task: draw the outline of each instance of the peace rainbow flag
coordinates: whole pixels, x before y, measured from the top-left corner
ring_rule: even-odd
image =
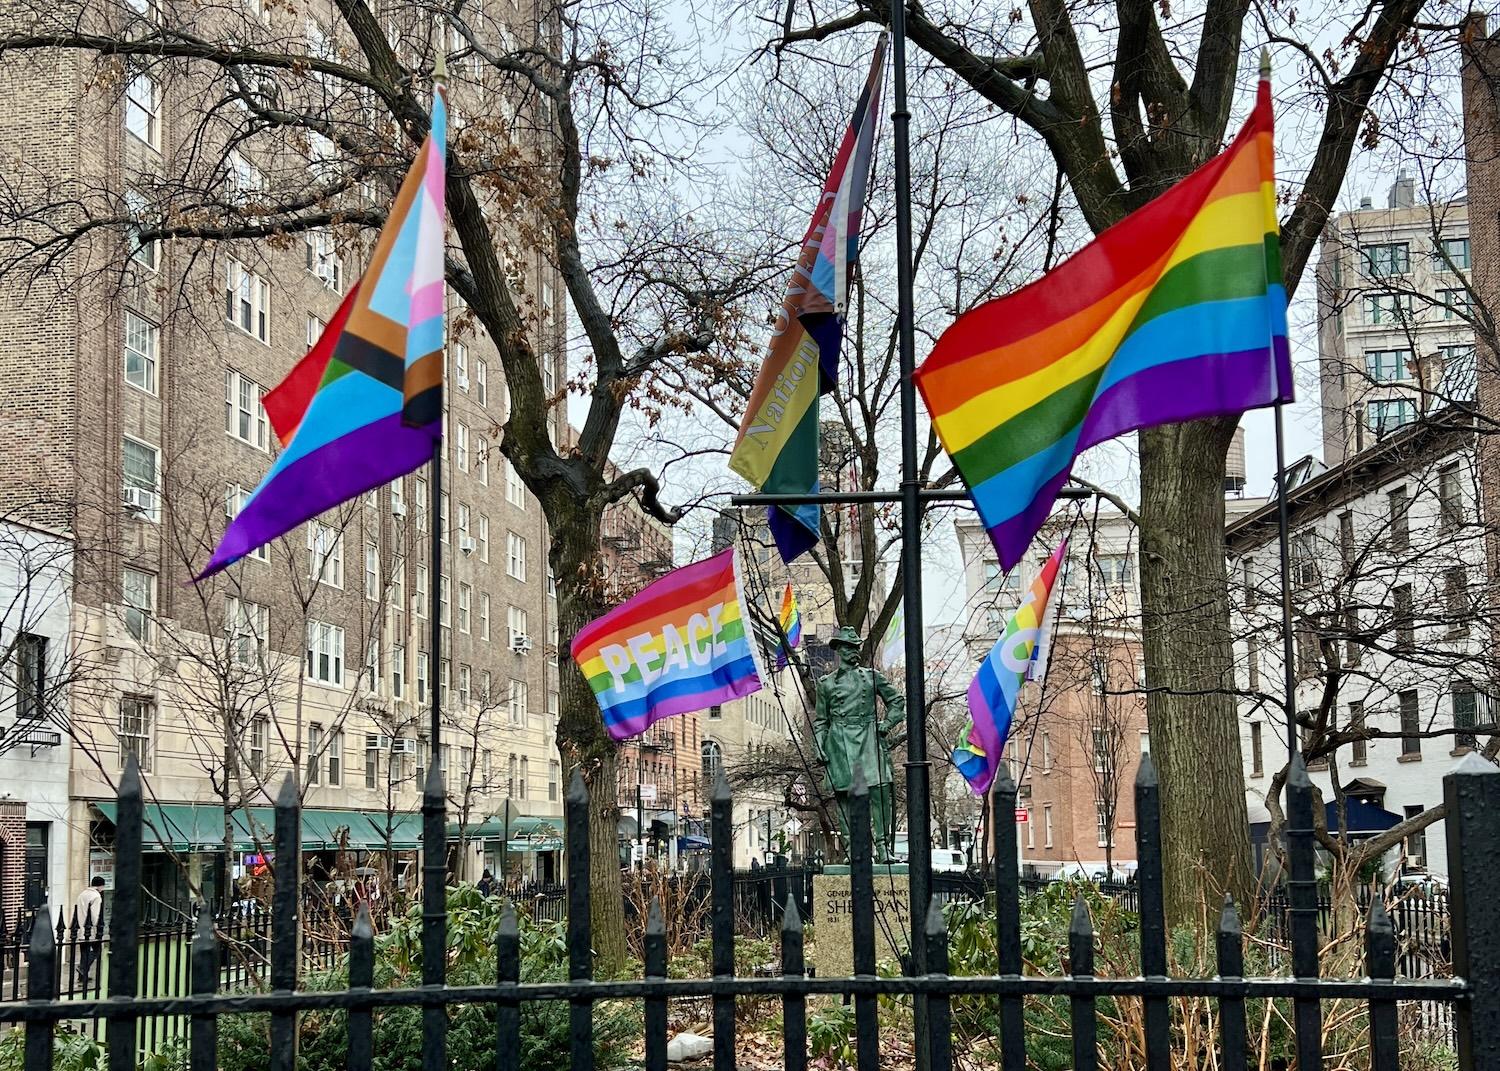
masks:
[[[915,376],[942,442],[962,476],[1007,572],[1022,560],[1081,451],[1134,429],[1236,413],[1293,399],[1275,196],[1271,101],[1268,80],[1262,79],[1253,113],[1231,146],[1165,193],[1119,222],[1039,281],[967,312],[947,329]]]
[[[628,601],[581,629],[572,641],[571,652],[600,704],[607,733],[617,741],[636,735],[661,718],[703,709],[758,691],[763,683],[732,547],[707,560],[677,569],[647,586]]]
[[[985,796],[995,776],[1012,721],[1021,685],[1032,677],[1044,645],[1043,629],[1050,601],[1067,547],[1065,539],[1049,558],[1006,625],[1005,631],[984,661],[968,689],[969,727],[952,754],[954,764],[978,796]]]

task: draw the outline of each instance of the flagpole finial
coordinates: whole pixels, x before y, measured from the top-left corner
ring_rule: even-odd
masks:
[[[1260,56],[1259,72],[1261,79],[1269,79],[1271,72],[1271,56],[1268,48],[1263,46]]]

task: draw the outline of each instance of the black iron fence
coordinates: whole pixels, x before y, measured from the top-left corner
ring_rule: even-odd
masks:
[[[1029,975],[1023,971],[1020,882],[1013,824],[999,823],[994,844],[998,972],[980,976],[949,976],[947,932],[939,898],[917,906],[913,937],[924,942],[926,972],[878,976],[868,797],[861,788],[852,793],[852,977],[808,977],[804,962],[802,903],[788,895],[781,921],[780,975],[735,977],[736,884],[731,863],[731,797],[722,780],[713,795],[710,883],[711,978],[668,979],[666,929],[655,905],[645,923],[645,978],[594,981],[589,900],[589,802],[576,774],[567,792],[567,980],[521,983],[519,927],[512,907],[500,923],[494,983],[446,986],[447,926],[443,894],[446,823],[440,774],[431,770],[424,795],[424,890],[420,987],[374,990],[374,930],[363,907],[352,925],[347,988],[311,991],[298,987],[300,962],[298,866],[299,806],[290,779],[276,806],[273,895],[268,930],[254,930],[255,977],[233,973],[238,941],[233,921],[199,916],[188,951],[186,993],[142,986],[151,934],[140,909],[142,790],[133,760],[121,781],[116,838],[116,885],[103,992],[69,992],[62,983],[78,941],[58,938],[53,917],[40,913],[30,935],[23,1000],[0,1003],[0,1023],[23,1024],[27,1071],[51,1069],[56,1023],[101,1019],[111,1071],[133,1069],[144,1045],[139,1024],[155,1016],[185,1024],[190,1068],[202,1071],[216,1066],[218,1016],[243,1012],[269,1013],[269,1071],[293,1071],[298,1018],[305,1011],[339,1009],[347,1013],[347,1067],[359,1071],[372,1068],[374,1018],[396,1007],[421,1007],[423,1071],[445,1070],[449,1010],[463,1004],[494,1007],[496,1068],[519,1071],[522,1003],[567,1003],[571,1064],[577,1071],[592,1071],[594,1006],[602,1000],[643,1002],[646,1071],[665,1071],[669,1001],[706,998],[712,1007],[713,1067],[725,1071],[736,1066],[736,1001],[749,996],[781,1000],[785,1068],[802,1071],[808,1066],[808,999],[819,995],[852,999],[858,1068],[873,1071],[880,1066],[879,997],[896,995],[914,1003],[919,1063],[938,1071],[952,1068],[952,1000],[979,994],[998,1002],[1000,1065],[1007,1071],[1026,1068],[1026,998],[1066,998],[1074,1068],[1085,1071],[1098,1066],[1098,1001],[1140,1001],[1146,1068],[1164,1071],[1172,1065],[1171,1000],[1179,996],[1217,1001],[1219,1067],[1247,1068],[1246,1000],[1273,998],[1290,1006],[1298,1069],[1321,1067],[1324,1001],[1354,1001],[1367,1008],[1369,1063],[1377,1071],[1398,1068],[1398,1001],[1451,1004],[1460,1068],[1500,1071],[1500,974],[1500,901],[1491,888],[1500,858],[1500,770],[1471,756],[1444,779],[1452,890],[1448,929],[1453,978],[1401,978],[1393,922],[1378,897],[1368,907],[1363,977],[1319,978],[1319,892],[1315,872],[1312,790],[1299,760],[1288,783],[1288,936],[1291,976],[1246,976],[1243,938],[1235,906],[1226,904],[1217,932],[1217,972],[1211,977],[1170,977],[1163,893],[1158,785],[1147,759],[1135,787],[1139,974],[1132,977],[1096,977],[1094,926],[1082,896],[1074,904],[1065,974]],[[1015,788],[1002,772],[994,803],[998,814],[1014,807]]]

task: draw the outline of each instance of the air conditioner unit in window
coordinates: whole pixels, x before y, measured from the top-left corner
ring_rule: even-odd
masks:
[[[462,535],[459,540],[460,549],[464,554],[468,555],[473,553],[477,546],[475,539],[467,535]]]
[[[404,501],[398,500],[392,500],[392,516],[406,516],[407,510]]]
[[[457,373],[456,378],[457,386],[461,389],[467,391],[470,387],[470,383],[469,376],[464,373]]]
[[[123,489],[122,501],[127,513],[136,517],[147,517],[154,510],[156,497],[154,490],[134,485],[125,485]]]
[[[391,741],[391,750],[393,754],[416,754],[416,741],[412,738],[398,738]]]
[[[384,751],[393,750],[393,742],[391,737],[379,734],[376,738],[376,749]]]
[[[513,633],[510,637],[510,648],[513,652],[525,654],[531,650],[531,641],[527,635],[519,633]]]

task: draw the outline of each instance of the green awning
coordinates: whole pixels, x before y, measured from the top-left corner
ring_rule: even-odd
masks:
[[[469,825],[464,831],[465,840],[498,841],[508,834],[511,841],[542,840],[556,840],[560,846],[563,834],[563,818],[526,815],[512,815],[507,826],[501,816],[491,816],[480,823]],[[448,830],[449,836],[456,838],[459,834],[458,824],[450,824]]]
[[[301,846],[311,849],[335,849],[346,841],[350,848],[373,850],[412,850],[420,846],[422,821],[420,814],[304,809],[301,813]],[[143,845],[147,850],[172,851],[217,850],[224,844],[224,809],[215,806],[188,804],[146,804],[143,817]],[[270,849],[274,836],[274,809],[252,808],[232,813],[236,850]],[[115,822],[118,808],[114,801],[93,801],[94,806],[110,821]]]

